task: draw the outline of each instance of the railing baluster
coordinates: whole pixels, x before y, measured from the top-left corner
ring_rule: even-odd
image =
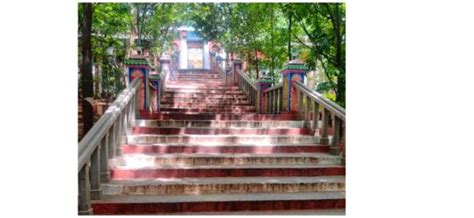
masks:
[[[341,119],[336,116],[334,116],[333,119],[333,135],[331,144],[331,148],[330,153],[334,155],[338,155],[340,154],[339,143],[340,137]]]
[[[304,111],[303,104],[303,93],[301,91],[297,90],[298,102],[298,114],[299,118],[304,120],[304,116],[303,109]]]
[[[341,164],[345,165],[346,151],[345,135],[346,129],[345,123],[341,123],[341,130],[342,130],[341,134],[341,138],[340,140],[343,146],[342,147],[343,151],[342,149],[342,157]]]
[[[274,97],[272,97],[276,94],[275,93],[273,90],[269,93],[271,94],[267,97],[269,97],[269,101],[271,102],[268,109],[269,109],[269,113],[274,114],[275,112],[273,110],[273,104],[275,104]]]
[[[314,132],[312,133],[313,135],[317,133],[318,129],[319,115],[319,104],[315,101],[313,104],[313,123],[312,128]]]
[[[320,138],[320,143],[323,144],[327,144],[329,143],[328,134],[329,119],[330,111],[325,108],[323,109],[322,120],[322,128],[321,133],[322,131]]]
[[[310,126],[310,116],[311,108],[310,110],[312,103],[311,105],[311,100],[309,96],[306,96],[306,101],[305,116],[304,127],[309,128]]]
[[[115,145],[116,153],[117,156],[121,156],[121,149],[122,141],[123,135],[122,137],[123,127],[123,122],[121,122],[122,116],[121,114],[116,121],[118,127],[117,132],[117,137]]]
[[[127,137],[126,137],[129,133],[129,129],[127,123],[128,117],[127,119],[127,115],[128,114],[124,113],[122,119],[123,130],[122,131],[122,138],[121,145],[125,144],[126,142],[127,144]]]
[[[93,200],[97,200],[101,199],[102,194],[100,177],[101,173],[100,164],[100,144],[99,146],[93,153],[91,157],[90,178],[90,183],[91,187],[90,194],[90,198]]]
[[[91,163],[86,163],[83,168],[79,171],[79,179],[78,177],[79,183],[79,197],[78,201],[79,203],[78,208],[79,212],[78,210],[79,215],[88,215],[92,214],[92,210],[90,200],[90,191],[89,170],[89,164]]]
[[[283,87],[279,88],[279,103],[280,101],[279,108],[279,112],[280,114],[283,110],[283,88],[281,88]]]
[[[265,105],[266,107],[265,108],[266,114],[268,114],[272,112],[269,110],[271,103],[269,99],[270,99],[271,92],[267,92],[265,95],[265,99],[266,105]]]
[[[115,141],[115,130],[116,126],[114,123],[110,129],[109,128],[108,137],[108,146],[109,158],[114,158],[116,156],[115,153],[115,145],[114,147]]]
[[[100,159],[101,182],[107,182],[109,178],[108,163],[108,140],[109,136],[108,132],[103,138],[101,142],[100,149],[101,147],[100,154],[101,158]]]
[[[277,105],[278,97],[277,99],[278,92],[277,88],[276,90],[271,91],[273,92],[273,99],[272,110],[273,114],[277,114]]]

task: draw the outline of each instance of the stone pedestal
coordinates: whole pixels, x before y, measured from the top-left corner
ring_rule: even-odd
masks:
[[[263,97],[263,92],[267,89],[271,87],[273,82],[269,76],[262,76],[258,81],[256,84],[258,93],[257,100],[257,107],[258,113],[266,113],[266,110],[268,102],[266,102],[266,98]]]
[[[302,61],[296,60],[292,60],[285,65],[281,73],[283,80],[283,106],[282,110],[287,112],[294,111],[298,111],[298,98],[296,89],[293,84],[297,81],[304,83],[306,75],[306,67]]]
[[[136,78],[141,78],[143,85],[139,89],[137,94],[138,100],[138,109],[142,110],[146,110],[149,106],[149,102],[147,100],[149,97],[149,86],[146,84],[149,84],[149,74],[151,67],[147,59],[141,56],[136,56],[129,59],[125,60],[125,64],[128,68],[128,72],[129,82],[130,83]]]

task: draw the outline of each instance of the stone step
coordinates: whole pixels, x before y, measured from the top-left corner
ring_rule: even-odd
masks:
[[[176,77],[180,78],[182,77],[187,78],[191,78],[195,77],[200,78],[220,78],[220,74],[216,73],[202,74],[203,73],[195,74],[189,74],[179,73],[176,73],[172,74],[172,77]]]
[[[184,134],[176,135],[148,135],[143,134],[139,135],[131,135],[127,136],[128,141],[127,142],[131,144],[148,143],[189,143],[213,145],[240,144],[262,143],[267,144],[278,144],[276,143],[284,144],[313,143],[318,143],[319,139],[313,136],[301,135],[288,136],[284,135],[188,135]]]
[[[208,94],[206,95],[213,94],[217,94],[222,95],[226,94],[235,95],[243,95],[246,94],[242,91],[238,90],[234,90],[228,89],[229,90],[223,89],[201,88],[191,88],[187,89],[179,88],[166,88],[165,94],[171,95],[187,93],[194,94]]]
[[[145,111],[140,111],[140,118],[145,119],[171,120],[233,120],[259,121],[289,120],[297,120],[297,114],[267,114],[245,113],[236,114],[234,113],[220,113],[198,112],[170,112],[164,111],[157,113]]]
[[[150,167],[195,166],[238,166],[261,165],[279,164],[280,165],[336,165],[341,163],[341,157],[322,153],[294,153],[264,154],[222,154],[153,154],[126,154],[110,161],[110,167],[126,167],[130,166],[137,167]]]
[[[291,193],[312,192],[345,191],[345,176],[321,176],[319,177],[299,177],[295,178],[287,177],[258,177],[252,178],[232,177],[218,178],[220,177],[200,178],[184,178],[162,179],[147,179],[125,180],[113,180],[107,183],[102,186],[103,194],[110,195],[192,195],[234,193]]]
[[[214,74],[216,73],[208,74],[200,74],[202,73],[196,74],[186,74],[174,73],[169,77],[172,78],[219,78],[220,80],[220,74]]]
[[[217,77],[193,76],[173,76],[175,77],[171,77],[171,81],[178,82],[204,82],[214,82],[221,83],[223,82],[221,78]]]
[[[173,75],[220,75],[219,73],[210,71],[211,70],[181,70],[179,71],[173,72]]]
[[[221,128],[303,128],[303,121],[251,121],[231,120],[225,121],[187,120],[135,120],[134,125],[142,127],[174,127],[178,128],[189,127],[198,127]]]
[[[189,94],[187,93],[181,96],[177,95],[169,95],[161,98],[161,104],[183,103],[187,104],[191,103],[196,104],[214,104],[218,105],[245,104],[251,104],[250,100],[246,99],[246,95],[219,95],[211,94],[206,97],[204,95],[196,94]]]
[[[322,209],[338,209],[345,208],[345,192],[307,192],[303,193],[270,193],[220,194],[198,195],[171,195],[167,196],[143,195],[103,195],[103,199],[91,201],[94,215],[111,215],[118,214],[122,215],[143,214],[164,214],[186,212],[203,212],[248,211],[269,211],[298,210],[300,211]]]
[[[226,101],[238,101],[247,100],[247,96],[244,94],[216,94],[194,93],[176,93],[172,94],[168,93],[165,93],[164,98],[163,96],[162,100],[167,101],[194,101],[192,102],[201,101],[219,101],[217,102]]]
[[[324,176],[345,175],[345,167],[338,165],[282,165],[273,164],[269,165],[258,165],[228,166],[224,165],[216,166],[211,165],[191,166],[171,166],[149,167],[138,167],[130,166],[118,167],[110,169],[110,178],[113,179],[160,178],[206,177],[297,177],[320,176]]]
[[[233,86],[235,85],[230,86],[224,85],[220,85],[200,84],[190,84],[172,83],[172,82],[166,84],[166,89],[174,90],[175,89],[183,89],[181,90],[190,89],[198,89],[217,90],[240,90],[238,86]]]
[[[216,216],[229,215],[233,216],[244,215],[263,216],[276,215],[289,215],[293,216],[298,215],[296,216],[307,215],[316,215],[331,216],[335,215],[340,216],[346,216],[345,209],[313,209],[315,210],[308,209],[303,210],[284,210],[272,211],[274,210],[266,211],[243,211],[209,212],[193,212],[171,213],[164,213],[164,215],[181,215],[186,216],[193,215],[198,216],[211,215]]]
[[[199,108],[181,108],[165,107],[161,107],[160,110],[166,112],[164,111],[175,112],[213,112],[217,113],[228,112],[234,113],[251,112],[256,112],[256,111],[255,107],[251,106],[251,108],[245,108],[245,106],[232,106],[232,108],[230,107],[226,107],[206,108],[203,107]]]
[[[171,80],[170,83],[167,84],[167,86],[169,85],[177,87],[184,86],[205,86],[207,85],[215,87],[225,86],[225,85],[222,81],[218,80]]]
[[[247,134],[256,135],[310,135],[311,130],[307,128],[243,128],[208,128],[204,127],[192,128],[186,128],[164,127],[132,127],[132,134],[148,134],[171,135],[178,135],[182,134],[193,135],[197,134],[200,135],[249,135]]]
[[[218,101],[220,100],[202,99],[185,99],[181,98],[177,100],[170,98],[166,98],[162,100],[160,105],[163,107],[193,107],[191,106],[200,107],[210,106],[213,107],[234,106],[250,106],[250,101],[246,100],[247,101],[235,100],[226,100]]]
[[[169,104],[163,104],[159,107],[162,109],[168,109],[172,110],[175,109],[179,111],[186,111],[190,109],[195,109],[224,110],[255,110],[255,106],[247,105],[226,105],[222,106],[216,105],[195,105],[179,107],[175,107]]]
[[[122,146],[122,154],[177,154],[181,153],[186,154],[238,154],[242,153],[247,154],[265,154],[288,153],[317,152],[325,153],[329,152],[330,148],[328,145],[316,144],[300,144],[296,145],[280,144],[270,145],[272,144],[259,144],[225,145],[210,145],[188,144],[126,144]]]

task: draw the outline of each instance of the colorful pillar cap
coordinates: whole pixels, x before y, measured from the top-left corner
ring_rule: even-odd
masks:
[[[131,57],[130,59],[126,59],[125,61],[125,65],[130,66],[142,66],[146,68],[150,68],[151,70],[151,66],[148,60],[144,58],[138,57]]]
[[[160,80],[160,75],[158,74],[150,74],[149,77],[150,80]]]
[[[258,81],[258,83],[273,83],[273,82],[270,76],[261,76]]]

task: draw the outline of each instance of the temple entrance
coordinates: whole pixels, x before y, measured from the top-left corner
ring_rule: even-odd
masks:
[[[202,69],[203,67],[203,49],[201,48],[189,48],[188,51],[188,69]]]

